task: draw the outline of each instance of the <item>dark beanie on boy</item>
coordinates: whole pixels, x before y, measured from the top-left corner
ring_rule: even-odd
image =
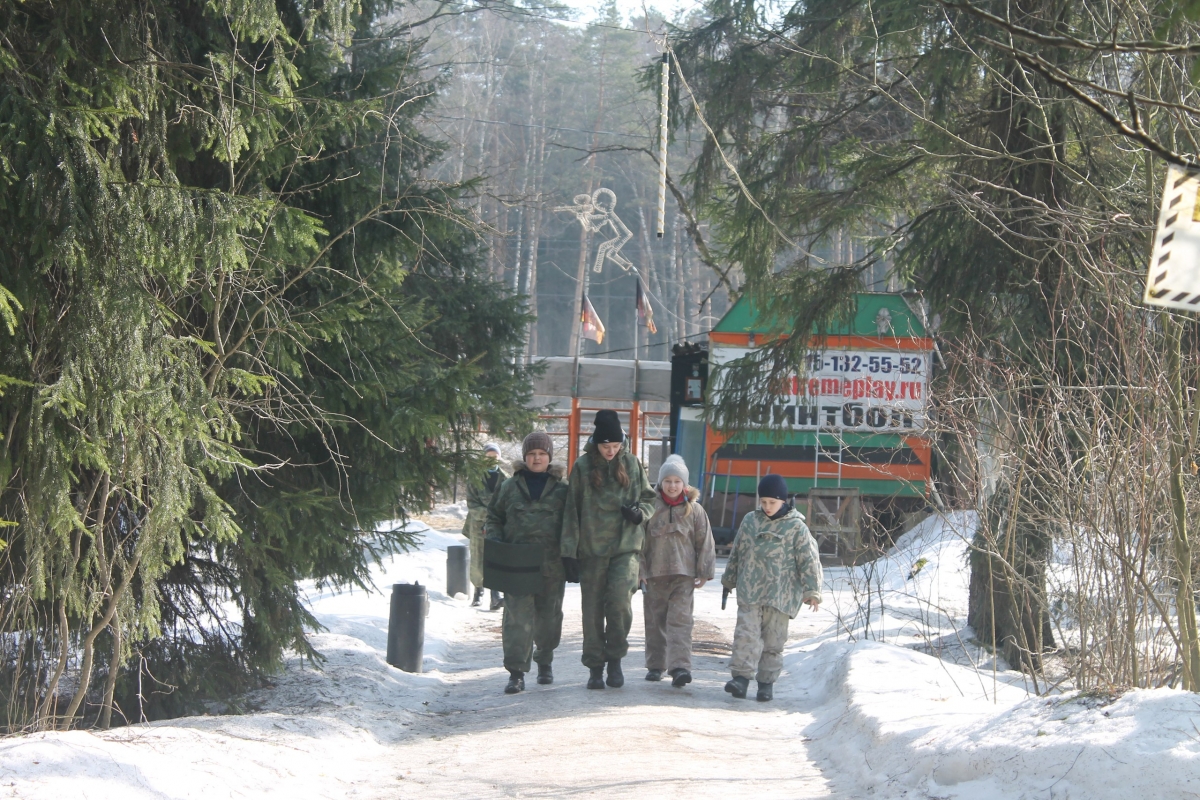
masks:
[[[597,412],[594,423],[595,429],[592,439],[594,443],[598,444],[623,442],[625,437],[616,412],[608,408]]]
[[[760,498],[765,497],[774,498],[784,502],[788,502],[788,491],[786,483],[783,477],[778,474],[771,473],[764,476],[760,481],[758,485],[758,494]]]

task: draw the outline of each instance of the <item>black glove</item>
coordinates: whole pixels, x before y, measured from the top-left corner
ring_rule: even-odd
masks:
[[[644,515],[642,509],[635,504],[630,504],[621,507],[622,516],[629,522],[635,525],[641,524],[644,520]]]
[[[570,583],[580,583],[580,568],[578,559],[566,557],[562,557],[561,560],[565,574],[565,580]]]

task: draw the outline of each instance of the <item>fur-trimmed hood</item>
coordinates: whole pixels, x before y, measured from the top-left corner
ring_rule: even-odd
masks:
[[[566,473],[564,466],[551,462],[546,472],[552,477],[560,481],[564,479]],[[529,470],[523,458],[511,462],[511,470],[514,475],[522,471]]]

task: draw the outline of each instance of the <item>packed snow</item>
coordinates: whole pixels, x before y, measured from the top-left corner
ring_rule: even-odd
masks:
[[[696,593],[696,681],[683,690],[641,680],[641,625],[635,621],[624,689],[588,692],[579,658],[579,592],[568,587],[564,640],[555,660],[556,684],[506,697],[499,645],[499,613],[469,607],[469,598],[445,596],[445,547],[466,542],[457,532],[424,530],[420,549],[391,558],[374,576],[380,592],[310,590],[309,603],[327,629],[310,637],[327,660],[319,671],[296,661],[270,686],[231,702],[245,713],[187,718],[96,732],[43,733],[9,738],[0,744],[0,798],[456,798],[581,795],[668,798],[790,797],[965,798],[1182,798],[1200,795],[1200,696],[1166,689],[1112,696],[1066,693],[1043,697],[974,639],[966,623],[967,579],[966,546],[976,522],[973,514],[930,516],[902,537],[886,557],[870,565],[826,570],[827,598],[819,613],[802,612],[792,624],[784,671],[771,704],[735,699],[723,692],[735,611],[721,611],[718,581]],[[416,581],[430,587],[423,673],[406,674],[385,664],[389,586]]]

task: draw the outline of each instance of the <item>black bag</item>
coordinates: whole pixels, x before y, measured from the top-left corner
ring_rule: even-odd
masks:
[[[541,544],[519,544],[507,543],[492,539],[484,539],[483,587],[516,596],[538,594],[544,590],[542,571],[545,550]]]

